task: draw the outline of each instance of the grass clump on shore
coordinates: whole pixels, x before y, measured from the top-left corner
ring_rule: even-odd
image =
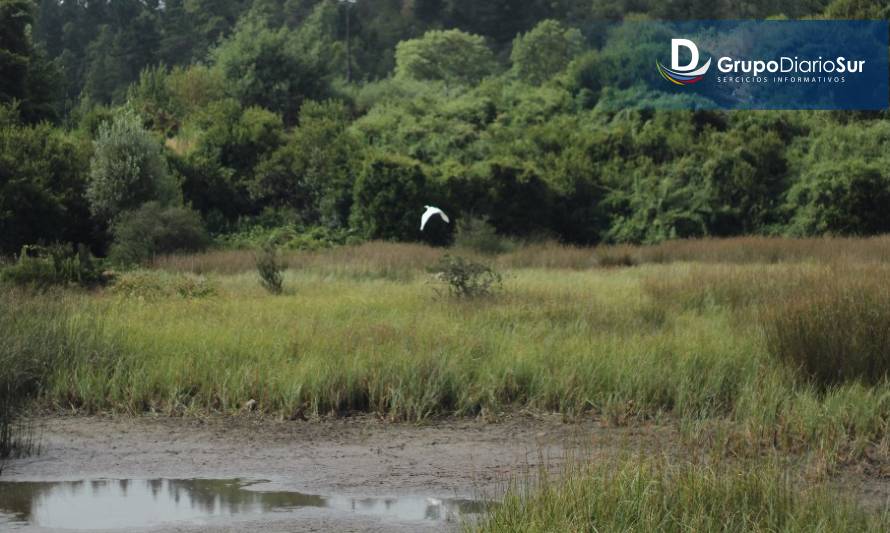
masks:
[[[27,424],[22,422],[21,415],[31,402],[44,394],[56,376],[71,371],[73,360],[88,361],[96,368],[102,368],[107,373],[116,360],[116,351],[110,342],[112,337],[104,335],[98,317],[89,313],[79,315],[72,306],[70,294],[60,291],[37,293],[16,289],[0,290],[0,383],[0,459],[28,454],[32,444]]]
[[[657,531],[670,532],[705,531],[740,532],[782,532],[886,531],[890,524],[890,513],[864,510],[830,492],[824,487],[815,487],[791,478],[787,471],[772,462],[737,465],[716,464],[710,465],[688,464],[672,465],[660,459],[633,458],[624,460],[610,459],[593,463],[569,463],[560,476],[554,477],[543,471],[533,480],[515,485],[500,505],[494,507],[477,523],[466,528],[481,533],[524,533],[562,531]]]

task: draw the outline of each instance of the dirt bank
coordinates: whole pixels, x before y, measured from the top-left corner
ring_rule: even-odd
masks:
[[[509,478],[545,463],[556,467],[569,449],[655,449],[674,440],[668,428],[606,429],[594,421],[565,425],[559,417],[515,415],[490,423],[479,420],[439,420],[425,425],[391,424],[366,416],[327,421],[280,421],[249,417],[193,419],[142,417],[50,417],[37,420],[43,450],[39,456],[10,462],[3,471],[3,481],[61,481],[106,478],[114,479],[191,478],[227,479],[232,478],[269,480],[262,489],[297,491],[310,494],[364,497],[417,496],[441,498],[498,498]],[[402,523],[384,518],[313,509],[290,515],[241,520],[231,525],[230,530],[258,529],[288,531],[411,531],[440,529],[442,524]],[[229,526],[221,521],[201,526],[190,524],[163,527],[164,531],[218,530]]]

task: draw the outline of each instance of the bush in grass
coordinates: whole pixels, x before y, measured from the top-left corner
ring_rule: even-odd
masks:
[[[766,306],[760,315],[768,348],[774,356],[796,368],[822,386],[829,386],[851,380],[861,380],[868,383],[878,383],[890,376],[890,276],[885,268],[873,267],[844,271],[833,269],[804,291],[789,294],[780,301]]]
[[[261,285],[270,293],[277,296],[283,292],[283,279],[282,272],[284,267],[280,262],[278,256],[277,249],[271,245],[266,245],[256,258],[256,266],[260,279]]]
[[[463,258],[446,254],[433,270],[439,280],[444,283],[450,295],[461,298],[472,298],[488,296],[501,288],[503,279],[502,275],[486,265],[468,260]]]
[[[162,207],[158,202],[149,202],[136,210],[123,213],[111,228],[114,238],[109,257],[114,264],[131,265],[145,264],[156,256],[182,252],[194,252],[204,250],[209,246],[210,240],[199,214],[191,209],[180,207]]]
[[[14,285],[38,288],[60,285],[75,285],[86,287],[98,285],[104,280],[96,261],[84,245],[73,246],[66,244],[57,244],[49,246],[25,246],[14,264],[0,271],[0,280]]]
[[[207,277],[188,274],[175,274],[158,271],[134,271],[119,275],[111,289],[112,293],[127,297],[150,299],[157,299],[178,296],[185,298],[202,298],[216,295],[218,292],[216,284]]]
[[[468,217],[459,221],[457,225],[457,232],[455,240],[455,246],[486,254],[499,254],[509,252],[515,248],[515,243],[509,239],[498,235],[494,227],[489,223],[487,218]]]

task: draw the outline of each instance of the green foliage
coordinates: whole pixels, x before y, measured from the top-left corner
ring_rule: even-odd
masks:
[[[213,61],[223,74],[228,92],[246,106],[259,106],[282,114],[288,124],[292,124],[304,99],[320,99],[328,94],[331,41],[329,35],[324,30],[324,17],[327,3],[322,3],[316,10],[316,14],[297,32],[293,32],[284,27],[276,30],[269,27],[267,23],[254,17],[245,17],[240,23],[234,34],[213,51]]]
[[[368,239],[381,239],[416,240],[420,233],[420,219],[428,194],[426,177],[419,163],[413,160],[396,156],[374,154],[366,161],[355,185],[354,200],[351,223]]]
[[[302,222],[309,224],[319,223],[333,227],[347,227],[352,201],[355,169],[359,166],[363,154],[361,145],[349,129],[349,117],[345,106],[339,101],[314,102],[308,100],[301,109],[299,124],[288,137],[284,144],[257,164],[255,181],[251,191],[253,196],[277,207],[285,207],[300,211]]]
[[[583,38],[579,30],[566,28],[556,20],[545,20],[540,23],[532,30],[525,34],[517,36],[514,42],[511,57],[513,73],[520,79],[530,84],[541,84],[564,70],[575,57],[580,54],[583,48]]]
[[[833,0],[825,9],[825,17],[831,19],[857,19],[876,20],[887,19],[890,14],[890,3],[882,0],[877,1],[863,0]]]
[[[190,209],[182,207],[165,207],[156,202],[149,202],[135,210],[121,213],[116,219],[111,228],[113,239],[108,259],[117,264],[127,266],[144,264],[157,256],[182,252],[196,252],[206,249],[210,241],[199,214]]]
[[[792,234],[815,235],[828,233],[839,234],[872,234],[890,231],[890,221],[883,213],[883,207],[890,199],[890,158],[883,147],[890,141],[890,125],[884,120],[866,124],[834,125],[822,129],[812,137],[798,164],[800,176],[788,191],[788,209],[794,213],[789,229]],[[836,157],[838,153],[844,154],[843,158]]]
[[[33,2],[29,0],[0,0],[0,105],[9,105],[19,102],[22,118],[29,122],[34,123],[44,120],[54,120],[58,118],[58,94],[60,87],[60,73],[56,65],[48,59],[42,47],[32,41],[32,33],[35,11]]]
[[[466,33],[459,30],[435,30],[427,33],[421,38],[403,41],[396,47],[396,77],[427,81],[440,81],[450,85],[471,84],[477,83],[483,78],[494,73],[496,63],[492,52],[487,46],[483,37]]]
[[[95,251],[108,249],[106,228],[116,215],[151,201],[174,205],[182,198],[200,213],[214,235],[241,230],[266,209],[286,209],[295,214],[287,224],[299,236],[308,228],[324,227],[339,235],[384,238],[450,243],[449,226],[421,233],[413,229],[418,207],[435,202],[458,220],[467,215],[484,217],[506,238],[548,236],[568,243],[657,242],[672,238],[750,234],[869,234],[890,230],[879,211],[888,198],[886,115],[881,113],[633,111],[641,106],[708,108],[704,97],[657,91],[640,82],[661,81],[650,63],[672,36],[664,25],[633,23],[653,19],[790,16],[876,17],[887,7],[849,0],[727,4],[565,0],[471,2],[467,0],[392,2],[371,0],[348,6],[333,0],[171,0],[167,2],[41,2],[35,20],[26,1],[5,0],[0,11],[0,68],[16,72],[0,80],[0,253],[14,253],[22,244],[53,241],[88,242]],[[22,126],[58,115],[76,132],[66,135],[48,126]],[[90,150],[82,138],[96,137],[89,176],[82,168]],[[293,237],[293,247],[314,247],[316,238]],[[392,184],[362,174],[402,175]],[[349,84],[342,79],[348,59],[354,76]],[[126,98],[134,113],[112,107]],[[353,203],[359,194],[370,200],[371,207]],[[400,162],[391,169],[375,153]],[[348,19],[350,55],[344,54]],[[607,26],[595,19],[627,20]]]
[[[258,163],[279,147],[285,138],[284,129],[280,116],[259,107],[243,109],[232,98],[212,102],[204,109],[196,113],[180,136],[167,142],[180,154],[173,161],[174,170],[182,177],[183,198],[205,216],[214,231],[226,229],[241,216],[252,215],[259,211],[249,192],[254,170]]]
[[[0,43],[0,96],[0,103],[7,104],[14,100],[20,100],[24,98],[26,93],[26,79],[31,45],[28,35],[28,27],[33,19],[33,4],[27,0],[0,0],[0,27],[3,31],[3,39]]]
[[[488,265],[476,262],[457,256],[446,254],[432,270],[436,275],[438,281],[444,284],[449,294],[458,298],[476,298],[490,296],[502,288],[503,276]]]
[[[159,141],[143,128],[138,118],[133,112],[125,110],[110,123],[100,125],[98,136],[94,144],[94,154],[90,164],[89,184],[85,193],[93,213],[105,220],[111,221],[124,211],[135,209],[147,202],[155,201],[165,206],[181,202],[181,195],[178,185],[169,172]]]
[[[53,286],[77,285],[83,287],[89,287],[102,283],[104,279],[97,263],[84,245],[73,246],[62,244],[57,244],[50,246],[24,246],[16,262],[12,265],[0,270],[0,281],[23,287],[43,289]]]
[[[56,242],[91,242],[92,232],[88,206],[84,197],[89,157],[88,146],[77,138],[44,124],[33,126],[20,125],[12,122],[0,125],[0,254],[14,254],[25,244]]]
[[[293,225],[270,227],[262,225],[254,225],[235,232],[222,235],[215,240],[221,248],[246,250],[251,249],[259,249],[270,243],[283,250],[297,250],[312,251],[326,249],[347,244],[354,244],[360,240],[353,236],[350,230],[344,229],[335,229],[325,226],[318,226],[306,227]]]
[[[284,265],[280,263],[276,246],[268,243],[256,257],[256,267],[260,280],[261,286],[271,294],[276,295],[282,294],[283,290],[283,275]]]

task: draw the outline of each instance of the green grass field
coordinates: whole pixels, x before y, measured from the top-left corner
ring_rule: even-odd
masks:
[[[251,399],[267,414],[325,416],[364,411],[403,421],[430,421],[441,415],[478,416],[523,409],[561,412],[568,418],[599,416],[607,424],[631,425],[654,419],[679,426],[685,445],[706,449],[715,456],[752,459],[774,453],[803,458],[827,474],[837,467],[866,459],[888,465],[890,409],[886,334],[890,329],[890,267],[879,258],[870,260],[797,256],[767,263],[742,253],[743,260],[641,260],[650,250],[601,250],[598,256],[632,254],[633,268],[584,267],[594,252],[574,249],[524,250],[490,260],[506,274],[503,291],[491,297],[463,301],[440,294],[426,269],[443,252],[427,248],[380,244],[291,257],[283,296],[273,296],[261,289],[246,252],[159,260],[153,270],[121,274],[117,286],[97,292],[4,290],[0,307],[4,377],[46,409],[180,415],[240,412]],[[663,528],[688,531],[719,524],[732,509],[713,509],[698,500],[696,490],[734,498],[733,473],[691,470],[667,476],[658,466],[615,466],[634,483],[612,483],[599,470],[577,472],[525,496],[512,495],[484,527],[488,530],[586,530],[596,522],[607,530]],[[640,505],[666,507],[673,499],[691,499],[693,518],[676,521],[651,509],[635,519],[632,509],[609,523],[608,509],[623,513],[621,505],[584,510],[569,518],[541,515],[544,507],[581,505],[578,492],[642,491]],[[795,522],[760,517],[758,507],[739,511],[735,529],[808,529],[817,523],[834,530],[833,515],[806,496],[780,500]],[[738,495],[773,490],[771,481],[744,479]],[[847,353],[850,363],[830,358]],[[692,492],[675,488],[689,482]]]

